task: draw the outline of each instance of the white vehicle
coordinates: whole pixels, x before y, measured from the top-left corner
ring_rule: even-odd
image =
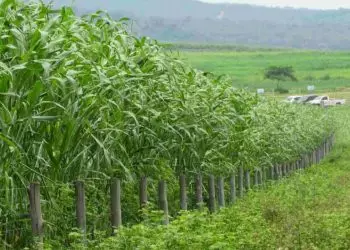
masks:
[[[314,99],[308,102],[308,104],[324,106],[330,106],[341,105],[345,104],[346,100],[344,99],[331,99],[327,96],[319,96]]]
[[[289,103],[294,103],[298,101],[301,97],[302,96],[288,96],[287,99],[284,100],[284,102]]]
[[[311,94],[312,95],[308,95],[302,96],[298,101],[297,99],[297,103],[302,104],[306,104],[318,97],[317,95]]]

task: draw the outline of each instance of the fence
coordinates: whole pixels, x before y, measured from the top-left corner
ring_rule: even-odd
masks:
[[[256,168],[254,171],[246,170],[242,167],[238,169],[237,177],[235,173],[227,178],[220,176],[216,177],[213,175],[204,176],[201,174],[197,174],[194,181],[195,183],[194,195],[198,209],[204,207],[203,198],[203,179],[207,179],[208,183],[208,194],[209,198],[207,203],[209,211],[213,213],[219,208],[225,207],[225,179],[229,180],[229,200],[232,205],[235,202],[237,197],[243,197],[245,192],[251,189],[251,181],[253,181],[253,185],[259,187],[265,182],[271,180],[278,180],[289,175],[294,172],[307,168],[314,164],[318,164],[331,150],[334,144],[334,133],[322,142],[320,146],[311,152],[301,155],[299,159],[281,164],[277,164],[268,168]],[[33,234],[39,242],[43,242],[44,235],[43,218],[41,210],[40,193],[40,183],[31,183],[29,187],[29,199],[30,209],[31,229]],[[110,182],[110,220],[112,235],[122,224],[121,180],[117,178],[112,178]],[[83,181],[76,181],[74,184],[75,191],[76,219],[77,227],[81,229],[82,233],[86,234],[86,217],[85,194],[85,187]],[[163,222],[166,226],[169,222],[169,213],[168,206],[167,185],[166,181],[162,180],[158,182],[158,208],[164,213]],[[182,174],[179,177],[179,198],[181,210],[188,210],[188,205],[187,179],[186,175]],[[147,177],[143,176],[140,180],[139,185],[139,198],[140,208],[144,208],[148,202],[147,185]]]

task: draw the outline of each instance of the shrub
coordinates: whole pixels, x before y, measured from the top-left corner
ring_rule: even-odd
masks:
[[[306,77],[305,75],[304,80],[311,81],[315,80],[315,77],[314,77],[310,75],[307,76]]]
[[[328,74],[324,75],[324,76],[319,79],[321,80],[330,80],[331,78],[332,77]]]
[[[289,90],[285,88],[278,86],[277,89],[276,87],[274,91],[277,93],[284,94],[289,93]]]

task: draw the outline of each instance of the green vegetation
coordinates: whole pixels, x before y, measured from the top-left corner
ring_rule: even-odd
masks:
[[[277,86],[275,90],[274,91],[281,94],[290,92],[286,89],[283,88],[279,85],[280,81],[285,81],[290,80],[295,82],[298,80],[297,79],[294,74],[294,70],[293,67],[289,66],[270,66],[265,70],[264,77],[266,79],[277,81]]]
[[[293,67],[287,66],[269,66],[265,71],[264,75],[265,79],[267,79],[279,81],[284,81],[288,80],[297,81],[297,79],[294,74],[294,70]]]
[[[335,116],[338,129],[336,135],[337,141],[335,149],[320,165],[314,166],[277,183],[270,183],[263,189],[257,189],[251,192],[234,206],[223,209],[218,214],[210,215],[205,212],[192,212],[183,214],[168,226],[155,225],[151,226],[142,224],[120,230],[117,236],[106,240],[102,239],[99,243],[96,243],[97,249],[160,249],[350,249],[350,170],[349,166],[350,156],[350,118],[349,107],[339,107],[329,111]]]
[[[185,51],[181,52],[182,57],[195,67],[206,72],[212,72],[218,75],[224,74],[231,77],[235,86],[255,90],[258,88],[264,88],[271,91],[275,88],[275,81],[264,80],[264,70],[270,66],[292,66],[295,70],[295,74],[299,81],[297,82],[289,81],[279,84],[284,88],[292,90],[292,92],[305,92],[308,85],[315,85],[317,91],[332,91],[341,88],[346,88],[350,87],[349,52],[330,52],[286,50],[274,51],[245,51],[241,52],[231,51],[213,51]]]
[[[84,180],[86,184],[88,237],[92,245],[99,244],[98,240],[105,237],[110,228],[107,183],[112,176],[123,179],[123,218],[126,225],[138,223],[141,219],[137,197],[137,182],[141,176],[148,175],[150,182],[150,193],[155,192],[158,179],[165,179],[169,184],[171,214],[175,216],[178,209],[177,174],[184,172],[190,177],[196,173],[229,175],[241,167],[248,169],[269,167],[273,164],[296,159],[301,155],[314,149],[333,129],[330,117],[324,114],[324,110],[304,106],[278,105],[274,100],[266,100],[248,92],[232,88],[231,82],[202,73],[184,63],[174,54],[166,52],[152,39],[134,37],[125,30],[124,20],[117,22],[100,12],[80,18],[69,7],[56,10],[42,3],[25,4],[15,0],[0,1],[0,25],[1,29],[0,54],[0,187],[0,242],[2,247],[22,248],[31,244],[33,239],[29,230],[27,188],[30,182],[36,181],[42,184],[41,198],[45,222],[45,242],[54,249],[74,247],[80,237],[75,233],[74,196],[72,181]],[[257,223],[265,227],[263,220],[252,224],[242,224],[242,232],[250,232]],[[147,210],[146,223],[154,224],[153,213]],[[144,244],[136,240],[129,245]],[[155,202],[153,197],[150,201],[150,209]],[[183,224],[190,230],[190,225]],[[137,237],[137,232],[130,231]]]
[[[229,44],[225,44],[203,43],[191,43],[179,42],[173,43],[169,42],[167,43],[166,42],[162,43],[163,48],[164,47],[176,51],[188,51],[192,52],[197,51],[197,52],[210,51],[217,51],[215,52],[222,51],[241,51],[241,52],[245,51],[249,51],[253,52],[258,50],[259,51],[291,51],[291,49],[275,48],[266,47],[252,46],[238,45],[227,43]]]

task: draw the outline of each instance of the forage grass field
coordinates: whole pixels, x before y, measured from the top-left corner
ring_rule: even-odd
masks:
[[[27,220],[28,209],[27,186],[35,181],[42,184],[40,200],[44,221],[44,243],[47,249],[83,249],[82,242],[91,248],[106,249],[166,249],[170,248],[253,249],[300,245],[332,246],[333,242],[339,242],[339,247],[348,248],[347,228],[339,228],[348,218],[333,213],[329,204],[345,205],[347,179],[336,179],[346,175],[346,164],[342,167],[340,146],[332,164],[321,166],[319,172],[311,170],[275,185],[268,186],[265,191],[254,191],[235,205],[215,215],[209,215],[206,211],[185,213],[178,218],[179,191],[177,183],[179,174],[185,174],[193,180],[196,175],[230,175],[269,167],[284,162],[293,162],[318,147],[335,129],[336,116],[346,119],[348,109],[321,109],[304,105],[297,106],[278,103],[270,98],[263,98],[244,90],[233,88],[231,81],[196,70],[167,51],[152,39],[135,37],[125,30],[125,20],[115,21],[102,11],[79,18],[68,6],[57,10],[41,2],[23,2],[15,0],[0,1],[0,157],[0,249],[12,249],[35,248],[36,243]],[[149,193],[155,193],[158,181],[167,181],[172,224],[167,228],[152,220],[154,211],[139,211],[138,182],[142,176],[147,176],[149,183]],[[123,229],[119,230],[116,237],[106,239],[110,233],[108,191],[106,187],[112,176],[123,181]],[[86,184],[87,227],[86,238],[77,233],[73,201],[75,197],[72,183],[78,179]],[[330,223],[315,216],[316,226],[312,229],[307,211],[312,213],[315,205],[331,216]],[[288,216],[306,210],[305,215],[287,220]],[[155,207],[157,201],[151,198],[148,205]],[[318,238],[317,233],[326,237],[326,242]],[[344,120],[343,129],[348,127],[348,120]],[[335,238],[327,235],[329,227]],[[338,137],[348,138],[345,133]],[[324,200],[325,204],[315,203]]]
[[[293,66],[298,82],[292,82],[288,81],[281,83],[281,86],[289,90],[294,93],[306,92],[307,85],[316,85],[316,91],[339,91],[350,86],[350,71],[349,52],[333,52],[311,51],[289,50],[261,50],[239,51],[229,50],[225,51],[213,49],[213,50],[208,49],[204,50],[196,49],[187,50],[183,49],[181,53],[181,57],[195,67],[206,72],[212,72],[218,75],[227,75],[231,77],[235,86],[254,90],[258,88],[264,88],[270,92],[277,86],[274,81],[264,79],[264,70],[270,66]]]
[[[276,183],[270,183],[263,189],[251,191],[245,198],[238,201],[236,205],[223,209],[218,213],[210,216],[206,213],[197,212],[185,213],[167,227],[161,226],[155,226],[151,227],[143,224],[121,230],[117,236],[103,241],[97,245],[99,249],[135,249],[179,249],[350,249],[350,243],[350,138],[350,107],[344,106],[329,110],[329,115],[335,115],[337,124],[336,139],[336,145],[333,152],[319,164],[299,173],[295,173],[290,177]]]
[[[15,0],[0,1],[0,141],[0,248],[11,248],[20,249],[34,245],[28,221],[20,219],[28,213],[27,186],[33,182],[41,183],[41,201],[45,226],[45,243],[56,249],[60,246],[73,247],[70,237],[76,226],[76,221],[73,204],[74,190],[71,184],[78,179],[86,184],[87,212],[87,239],[94,241],[98,231],[106,232],[110,230],[108,200],[106,185],[112,177],[119,178],[123,181],[123,225],[135,225],[145,217],[139,212],[138,182],[142,176],[147,176],[149,183],[149,193],[155,192],[158,181],[168,181],[170,214],[176,217],[179,201],[178,176],[183,173],[192,181],[197,174],[230,176],[239,169],[242,172],[271,166],[278,163],[295,160],[315,149],[333,130],[332,120],[325,116],[323,110],[311,107],[280,104],[268,98],[263,98],[243,90],[233,88],[230,81],[200,72],[179,59],[176,54],[167,52],[153,39],[135,37],[124,29],[126,20],[115,21],[101,11],[82,17],[77,16],[71,8],[65,7],[57,10],[41,2],[23,2]],[[149,199],[150,205],[156,206],[157,201]],[[249,233],[250,224],[242,223]]]

